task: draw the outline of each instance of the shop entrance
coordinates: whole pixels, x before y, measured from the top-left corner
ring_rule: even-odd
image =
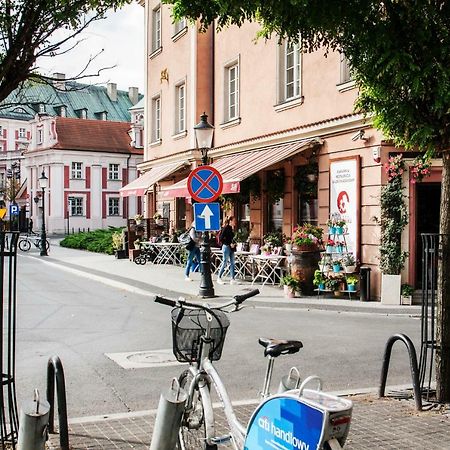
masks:
[[[421,289],[422,275],[422,246],[421,233],[439,233],[440,198],[441,192],[441,183],[435,183],[427,182],[425,183],[417,183],[415,187],[416,189],[416,212],[415,216],[416,224],[416,237],[415,241],[416,245],[415,252],[415,279],[414,281],[416,289]]]

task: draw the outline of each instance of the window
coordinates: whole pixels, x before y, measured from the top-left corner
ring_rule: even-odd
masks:
[[[281,231],[283,226],[283,197],[275,203],[268,203],[268,232],[277,231]]]
[[[161,48],[161,8],[159,5],[157,8],[152,11],[152,52],[153,52]]]
[[[301,56],[300,45],[297,43],[292,43],[284,42],[279,48],[279,92],[278,99],[280,103],[295,99],[301,97]]]
[[[37,142],[38,144],[42,144],[43,142],[43,129],[41,128],[36,131],[38,131]]]
[[[186,28],[186,20],[187,19],[183,18],[179,20],[177,20],[174,24],[174,35],[176,35]]]
[[[71,216],[83,216],[83,198],[81,197],[72,197],[70,202]]]
[[[224,116],[225,122],[233,120],[238,118],[239,114],[239,67],[238,63],[233,63],[235,64],[230,65],[225,68],[225,112]]]
[[[72,162],[71,167],[71,178],[74,179],[82,179],[82,163],[80,162]]]
[[[18,137],[21,138],[26,138],[26,129],[24,128],[19,128],[19,130]],[[1,129],[0,131],[1,133]]]
[[[120,215],[119,204],[119,198],[115,197],[109,197],[108,202],[108,215],[111,216],[118,216]]]
[[[346,56],[342,53],[340,55],[340,83],[346,83],[353,80],[352,79],[351,72],[349,62]]]
[[[109,180],[119,180],[119,164],[109,164],[108,175]]]
[[[185,83],[176,86],[176,121],[175,132],[180,133],[186,130],[185,115]]]
[[[152,98],[152,142],[159,142],[161,139],[161,100],[159,96]]]

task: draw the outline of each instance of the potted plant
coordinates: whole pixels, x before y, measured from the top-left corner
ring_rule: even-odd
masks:
[[[263,237],[264,244],[268,244],[272,247],[281,247],[283,244],[283,236],[282,232],[278,231],[277,231],[266,233]]]
[[[266,244],[261,247],[261,253],[263,256],[267,256],[271,254],[271,246],[268,244]]]
[[[142,214],[136,214],[134,217],[134,218],[136,225],[140,225],[142,222],[144,218]]]
[[[332,261],[332,268],[334,273],[340,273],[342,267],[341,265],[341,261],[338,259],[336,259]]]
[[[286,252],[289,255],[291,253],[292,249],[292,242],[291,238],[287,237],[288,236],[283,235],[283,239],[284,245]]]
[[[405,284],[407,283],[401,285],[401,304],[404,305],[412,305],[412,298],[414,291],[414,287],[409,284]]]
[[[356,271],[357,261],[353,254],[354,253],[346,253],[341,260],[343,266],[346,273],[353,273]]]
[[[134,242],[134,248],[137,250],[141,249],[140,248],[140,244],[141,242],[139,238],[137,239],[135,239]]]
[[[339,290],[340,287],[342,282],[339,278],[334,278],[330,277],[332,278],[328,278],[325,283],[326,288],[333,292],[335,296],[340,296],[341,294],[341,292]]]
[[[326,224],[328,227],[328,233],[329,235],[333,235],[336,234],[336,229],[335,222],[333,218],[329,218],[326,223]]]
[[[322,243],[323,229],[314,225],[310,224],[304,224],[301,226],[294,227],[294,231],[292,236],[293,250],[300,251],[317,251]]]
[[[163,219],[162,215],[158,212],[156,212],[153,216],[154,221],[155,219],[155,224],[159,226],[162,226],[163,224]]]
[[[325,290],[326,277],[321,270],[316,270],[314,273],[314,275],[313,284],[318,287],[319,290]]]
[[[116,231],[112,233],[112,245],[115,251],[115,257],[118,259],[123,259],[127,257],[126,252],[127,251],[123,248],[124,246],[124,237],[122,231]]]
[[[339,235],[345,234],[344,233],[344,228],[346,224],[346,221],[342,219],[337,219],[335,223],[336,234]]]
[[[295,278],[291,275],[285,275],[285,276],[281,278],[281,285],[283,285],[284,289],[284,293],[285,297],[290,298],[294,298],[295,296],[296,291],[298,291],[300,287],[300,281]]]
[[[326,243],[326,251],[327,253],[331,253],[335,252],[335,244],[336,244],[334,240],[332,239],[328,239]]]
[[[356,287],[359,280],[357,276],[351,275],[346,277],[346,280],[348,291],[356,292]]]

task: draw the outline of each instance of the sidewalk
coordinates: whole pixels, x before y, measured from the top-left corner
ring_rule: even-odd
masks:
[[[410,400],[379,399],[373,394],[348,396],[355,402],[351,429],[345,450],[388,449],[409,450],[413,449],[450,450],[450,416],[437,410],[418,412],[414,410],[414,402]],[[48,257],[41,258],[38,252],[30,252],[23,257],[38,257],[43,264],[60,268],[135,293],[152,297],[156,294],[163,294],[172,297],[184,296],[199,301],[198,292],[200,275],[195,272],[192,282],[185,282],[183,268],[167,265],[159,266],[148,264],[142,267],[127,260],[118,260],[110,256],[62,248],[54,241]],[[95,417],[84,417],[77,419],[69,419],[69,428],[71,449],[109,450],[114,449],[148,449],[155,417],[155,410]],[[284,299],[280,287],[254,285],[260,288],[261,294],[252,300],[251,304],[261,307],[300,308],[344,311],[368,314],[393,314],[420,315],[421,306],[388,306],[375,302],[362,302],[354,300],[308,297],[293,299]],[[207,300],[212,303],[222,300],[253,286],[247,282],[240,285],[215,285],[216,298]],[[255,404],[235,407],[238,417],[246,424],[255,406]],[[59,435],[51,435],[47,445],[49,449],[59,449]],[[224,418],[219,409],[219,434],[226,434]],[[202,449],[200,445],[195,450]]]
[[[64,269],[128,291],[150,296],[160,294],[175,298],[181,296],[193,300],[202,300],[198,295],[200,280],[200,273],[191,274],[192,282],[184,281],[184,271],[182,267],[169,265],[154,265],[150,263],[143,265],[137,265],[127,259],[118,260],[113,256],[69,249],[60,247],[57,240],[53,240],[48,257],[41,258],[37,249],[26,254],[38,258],[46,264],[55,265]],[[242,282],[238,285],[219,285],[214,274],[213,279],[216,298],[206,300],[211,303],[226,299],[246,289],[260,289],[260,294],[247,302],[263,307],[297,308],[327,310],[334,310],[342,312],[357,312],[364,313],[421,315],[421,305],[406,306],[384,305],[378,302],[361,302],[357,297],[353,300],[343,297],[339,299],[313,296],[290,299],[284,298],[282,289],[278,286],[267,285],[263,286],[256,284],[252,287],[251,282]]]

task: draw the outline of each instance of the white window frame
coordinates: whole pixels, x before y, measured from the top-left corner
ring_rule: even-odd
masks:
[[[224,70],[224,123],[235,121],[239,120],[240,110],[240,64],[239,57],[225,65]]]
[[[157,143],[161,142],[161,96],[157,95],[152,98],[152,128],[151,133],[152,139],[152,143]]]
[[[82,197],[74,197],[72,196],[70,200],[70,208],[71,216],[77,217],[78,216],[84,216],[84,198]]]
[[[43,144],[43,138],[44,132],[42,128],[39,128],[37,131],[37,144]]]
[[[82,162],[72,162],[71,165],[71,178],[74,179],[83,179],[83,166]]]
[[[116,163],[110,163],[108,167],[108,179],[111,180],[115,181],[120,180],[120,165]]]
[[[174,23],[174,36],[178,35],[180,33],[187,28],[187,23],[185,18],[181,18],[180,20],[176,20]]]
[[[186,84],[187,83],[183,82],[176,85],[175,89],[176,93],[175,97],[176,101],[175,108],[175,117],[176,121],[175,126],[175,134],[181,133],[186,131]]]
[[[300,44],[296,43],[290,43],[287,41],[283,41],[278,47],[278,87],[277,104],[282,106],[276,106],[276,110],[279,111],[285,110],[287,105],[295,106],[302,103],[302,53],[300,49]]]
[[[152,53],[158,50],[162,47],[162,29],[161,5],[159,5],[152,10],[152,46],[151,44]]]
[[[120,216],[120,198],[118,197],[108,197],[108,216],[113,216],[115,217]]]
[[[22,139],[26,138],[26,128],[19,128],[18,135],[18,137]],[[0,135],[1,133],[1,126],[0,128]]]

